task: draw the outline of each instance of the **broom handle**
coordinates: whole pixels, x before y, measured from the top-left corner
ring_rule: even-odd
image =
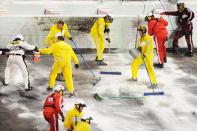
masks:
[[[147,97],[127,97],[115,96],[103,96],[101,97],[114,98],[140,98],[143,99]]]
[[[109,51],[110,63],[110,72],[111,70],[111,59],[110,46],[110,41],[109,43]]]

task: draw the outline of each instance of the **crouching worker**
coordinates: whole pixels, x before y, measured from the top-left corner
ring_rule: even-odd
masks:
[[[32,86],[30,86],[29,73],[27,67],[27,65],[25,61],[25,51],[28,50],[33,50],[37,51],[37,47],[33,45],[31,45],[25,41],[23,35],[19,34],[17,34],[12,42],[8,43],[7,47],[9,51],[10,52],[5,52],[6,55],[9,55],[6,65],[5,70],[4,78],[2,82],[4,86],[8,85],[9,81],[9,80],[11,69],[14,66],[12,65],[18,66],[20,70],[22,73],[24,81],[25,87],[25,91],[29,91],[32,90]]]
[[[83,112],[82,112],[84,107],[86,107],[86,104],[78,103],[80,104],[75,104],[75,107],[72,109],[68,111],[65,123],[64,124],[65,129],[68,131],[73,131],[73,130],[76,126],[79,121],[81,121],[82,115],[83,117]]]
[[[58,85],[54,87],[54,93],[50,94],[45,101],[44,106],[44,110],[43,115],[45,119],[50,125],[50,130],[48,131],[59,131],[58,118],[58,114],[60,114],[62,118],[62,122],[64,122],[64,116],[62,110],[61,112],[61,108],[63,108],[63,93],[64,87],[62,85]]]
[[[80,120],[82,121],[79,121],[73,131],[90,131],[91,130],[90,126],[90,122],[92,119],[90,116],[89,118],[83,119]]]
[[[65,79],[67,89],[70,93],[70,97],[74,95],[74,90],[73,86],[72,73],[71,58],[74,60],[75,68],[79,68],[78,59],[71,46],[68,44],[64,42],[64,37],[62,36],[58,36],[58,38],[57,42],[52,45],[51,47],[44,49],[39,49],[39,53],[40,52],[43,54],[50,54],[52,53],[54,57],[54,62],[53,67],[50,74],[49,81],[49,87],[46,89],[49,91],[51,91],[53,88],[55,84],[55,82],[58,72],[60,72],[62,70],[63,75]]]
[[[130,81],[137,81],[138,66],[142,65],[142,63],[143,65],[145,60],[146,67],[150,77],[153,85],[155,89],[157,86],[157,82],[154,74],[153,61],[154,54],[153,53],[153,47],[152,38],[148,35],[146,34],[147,30],[146,27],[142,26],[140,26],[137,30],[139,31],[140,37],[138,40],[137,46],[137,50],[140,51],[140,55],[135,59],[133,61],[131,65],[132,71],[132,79],[131,77]]]

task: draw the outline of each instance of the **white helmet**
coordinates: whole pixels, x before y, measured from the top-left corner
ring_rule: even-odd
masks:
[[[24,38],[22,34],[17,34],[15,37],[15,39],[18,38],[22,40],[24,40]]]
[[[64,86],[60,85],[56,85],[53,90],[55,91],[53,92],[59,92],[64,90],[65,89]]]
[[[184,4],[184,2],[182,1],[178,1],[177,4]]]

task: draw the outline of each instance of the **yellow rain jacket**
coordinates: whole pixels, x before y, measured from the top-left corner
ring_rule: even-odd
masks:
[[[105,18],[99,18],[94,24],[90,32],[91,35],[93,39],[96,46],[97,53],[96,55],[98,60],[103,60],[103,56],[104,46],[105,44],[104,39],[105,39],[107,35],[104,33],[105,27],[107,30],[110,26],[110,23],[106,23],[104,19]]]
[[[81,117],[83,116],[83,112],[79,113],[79,112],[76,108],[72,108],[74,109],[69,110],[67,114],[66,119],[64,123],[64,127],[68,130],[72,130],[76,127],[77,123],[81,121]]]
[[[61,30],[60,31],[57,27],[57,24],[53,26],[50,28],[50,31],[46,39],[45,45],[46,47],[50,46],[54,43],[57,42],[57,37],[60,36],[66,37],[68,39],[71,37],[68,31],[68,28],[66,24],[63,25],[63,29]]]
[[[145,63],[147,67],[148,72],[153,84],[156,84],[157,83],[156,80],[154,73],[153,62],[153,56],[154,58],[153,49],[153,45],[152,38],[148,35],[146,33],[144,37],[139,36],[141,37],[138,39],[137,48],[139,47],[143,48],[142,49],[142,55],[140,54],[135,60],[134,59],[131,65],[132,71],[132,78],[137,78],[138,68],[138,66],[144,64],[144,62],[142,58],[142,56],[143,54],[145,57]]]
[[[54,64],[50,74],[49,82],[49,86],[52,87],[54,87],[55,83],[55,80],[57,76],[58,72],[62,70],[62,72],[66,82],[66,86],[69,92],[73,92],[74,90],[73,85],[72,74],[71,57],[74,61],[74,64],[78,64],[78,59],[71,46],[63,41],[61,41],[54,43],[51,47],[44,49],[39,49],[39,53],[40,52],[43,54],[50,54],[52,53],[54,57]]]
[[[90,131],[91,129],[90,128],[90,124],[88,124],[88,123],[83,121],[79,121],[73,131]]]

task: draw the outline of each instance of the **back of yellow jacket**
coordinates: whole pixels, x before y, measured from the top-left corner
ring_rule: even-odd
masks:
[[[54,61],[57,62],[63,63],[67,62],[71,62],[71,57],[74,61],[74,64],[78,64],[78,59],[71,46],[63,41],[61,41],[54,43],[51,47],[44,49],[39,49],[39,53],[40,52],[43,54],[50,54],[52,53],[54,57]]]
[[[66,119],[64,123],[64,127],[68,130],[69,128],[69,130],[74,129],[77,123],[75,123],[81,120],[80,118],[83,116],[83,112],[79,113],[79,112],[76,108],[72,108],[74,109],[69,110],[67,114]]]
[[[105,33],[104,34],[105,27],[108,28],[109,28],[110,24],[111,23],[105,23],[105,22],[104,18],[101,18],[97,19],[97,20],[94,24],[92,28],[90,33],[93,35],[97,35],[102,38],[104,38],[102,39],[106,38]]]
[[[50,31],[47,37],[45,42],[45,46],[50,46],[56,42],[57,42],[57,37],[60,36],[66,37],[68,39],[71,37],[68,31],[68,28],[66,24],[63,25],[63,29],[61,30],[60,31],[57,27],[57,24],[53,26],[50,28]]]
[[[148,35],[146,33],[144,37],[139,36],[141,37],[138,39],[137,48],[140,47],[142,48],[142,55],[149,56],[147,55],[152,55],[153,51],[153,45],[152,38]]]

